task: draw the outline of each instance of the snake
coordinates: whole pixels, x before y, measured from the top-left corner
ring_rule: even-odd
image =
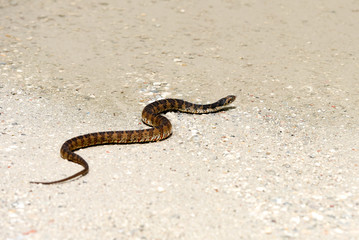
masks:
[[[223,107],[233,102],[237,97],[233,95],[229,95],[229,96],[222,98],[215,102],[210,104],[195,104],[179,99],[175,99],[169,98],[155,101],[145,106],[142,112],[142,121],[152,128],[136,130],[110,131],[90,133],[72,138],[64,142],[60,150],[60,154],[62,158],[74,163],[81,165],[84,169],[68,177],[59,180],[48,182],[39,182],[35,181],[29,182],[36,184],[56,184],[66,182],[73,179],[87,175],[89,172],[89,165],[82,157],[74,152],[79,149],[97,145],[112,144],[122,144],[137,143],[156,142],[168,138],[172,133],[172,125],[170,121],[160,113],[165,113],[169,111],[176,111],[195,114],[202,114],[218,112],[218,111],[223,110]]]

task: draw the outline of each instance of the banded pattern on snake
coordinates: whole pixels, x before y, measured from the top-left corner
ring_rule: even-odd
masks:
[[[159,141],[168,138],[172,132],[172,126],[170,121],[165,117],[159,114],[168,111],[177,111],[198,114],[217,112],[223,107],[233,102],[236,97],[232,95],[230,95],[211,104],[199,105],[201,104],[195,104],[179,99],[163,99],[149,104],[142,110],[142,121],[146,124],[153,127],[148,129],[138,130],[112,131],[91,133],[75,137],[68,140],[63,144],[60,150],[61,157],[75,163],[81,165],[84,169],[75,174],[60,180],[48,182],[30,182],[37,184],[54,184],[64,182],[80,176],[85,176],[89,171],[88,163],[80,156],[73,151],[90,146],[109,144],[117,144],[138,143]]]

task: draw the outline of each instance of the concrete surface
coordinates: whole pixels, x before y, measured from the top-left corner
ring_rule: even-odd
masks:
[[[292,1],[207,1],[117,1],[113,0],[29,1],[12,0],[0,2],[0,120],[1,124],[0,163],[0,239],[304,239],[359,239],[359,161],[358,157],[359,85],[359,5],[357,1],[344,0]],[[198,103],[212,102],[229,94],[238,95],[232,109],[209,115],[167,113],[174,127],[174,134],[165,141],[147,144],[100,146],[78,151],[90,163],[90,173],[85,177],[63,184],[49,186],[29,184],[29,181],[48,181],[60,179],[77,171],[81,168],[60,158],[59,150],[62,143],[72,137],[93,131],[136,129],[145,128],[140,119],[141,110],[148,102],[165,97],[181,98]]]

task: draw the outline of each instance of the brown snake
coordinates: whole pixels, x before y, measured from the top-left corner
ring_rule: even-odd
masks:
[[[85,176],[89,171],[88,163],[80,156],[72,151],[91,146],[106,144],[117,144],[138,143],[159,141],[165,139],[171,135],[172,131],[172,126],[170,121],[165,117],[159,114],[168,111],[178,111],[199,114],[217,112],[223,107],[233,102],[236,97],[232,95],[226,97],[221,99],[214,103],[205,105],[195,104],[179,99],[163,99],[149,104],[142,110],[142,121],[146,124],[153,127],[148,129],[138,130],[112,131],[91,133],[75,137],[68,140],[63,144],[60,150],[61,157],[75,163],[81,165],[84,169],[75,174],[60,180],[48,182],[30,182],[37,184],[54,184],[64,182],[80,176]]]

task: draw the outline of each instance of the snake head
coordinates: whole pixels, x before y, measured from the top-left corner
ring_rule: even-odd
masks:
[[[237,96],[231,95],[230,95],[226,97],[227,99],[226,104],[229,104],[235,101],[236,97]]]
[[[223,98],[218,101],[218,102],[220,106],[224,106],[229,104],[235,101],[236,97],[237,96],[232,95],[228,95],[228,96]]]

